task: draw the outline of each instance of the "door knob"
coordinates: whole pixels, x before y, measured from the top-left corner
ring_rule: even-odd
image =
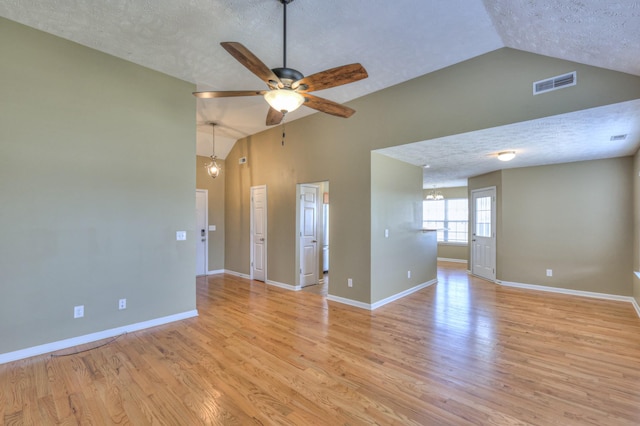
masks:
[[[317,240],[312,240],[313,243],[317,243]]]
[[[207,240],[203,238],[201,241],[204,242]]]
[[[265,239],[264,238],[260,238],[260,241],[265,241]]]

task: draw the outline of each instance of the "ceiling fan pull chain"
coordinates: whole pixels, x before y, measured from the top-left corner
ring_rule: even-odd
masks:
[[[283,131],[282,132],[282,141],[281,143],[283,147],[285,143],[286,131],[286,122],[285,120],[286,116],[287,115],[283,116],[282,127]]]

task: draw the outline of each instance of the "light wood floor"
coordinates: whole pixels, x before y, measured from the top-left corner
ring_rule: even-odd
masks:
[[[441,265],[438,284],[371,312],[327,301],[323,297],[305,292],[291,292],[223,274],[197,280],[199,317],[123,336],[103,347],[68,357],[41,356],[0,366],[0,421],[7,425],[97,424],[172,425],[225,424],[251,425],[272,424],[321,425],[357,424],[484,425],[640,425],[640,322],[630,304],[505,288],[469,276],[456,264]]]

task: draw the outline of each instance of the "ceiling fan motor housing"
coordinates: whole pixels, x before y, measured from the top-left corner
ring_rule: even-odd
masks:
[[[276,68],[272,69],[273,73],[277,76],[286,87],[290,88],[292,83],[296,81],[301,80],[304,76],[302,73],[294,69],[290,68],[282,67],[284,68]],[[277,86],[277,81],[272,83]]]

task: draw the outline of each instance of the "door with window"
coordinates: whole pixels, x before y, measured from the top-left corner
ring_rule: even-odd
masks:
[[[472,223],[471,262],[472,267],[471,270],[472,274],[495,282],[496,252],[496,188],[492,187],[471,191]]]

